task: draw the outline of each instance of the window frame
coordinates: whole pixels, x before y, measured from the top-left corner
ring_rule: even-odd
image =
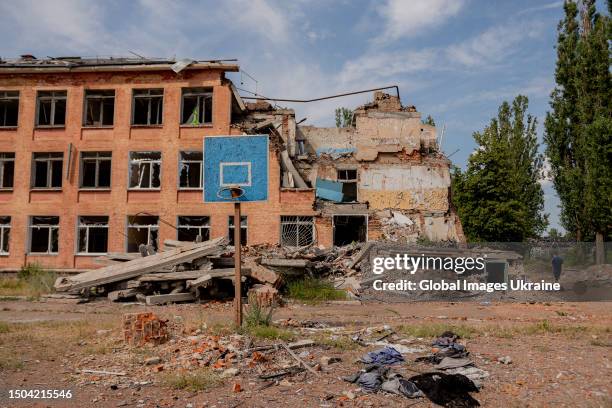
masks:
[[[12,216],[0,216],[0,256],[8,256],[10,253],[10,242]],[[5,230],[8,230],[8,242],[4,242]],[[4,251],[5,243],[8,250]],[[7,222],[3,222],[5,217]]]
[[[35,128],[64,128],[66,127],[68,112],[68,99],[67,90],[37,90],[36,105]],[[50,124],[40,124],[40,115],[41,99],[48,99],[51,101],[50,118]],[[64,123],[59,125],[55,124],[55,116],[56,102],[62,100],[65,102],[64,111]],[[42,93],[49,94],[51,96],[41,96]],[[62,95],[56,95],[58,94],[64,94]]]
[[[165,93],[164,88],[136,88],[132,90],[132,105],[131,126],[136,127],[159,127],[163,126],[164,120],[163,121],[164,111],[164,99]],[[135,123],[136,111],[136,100],[139,98],[148,98],[147,120],[147,124],[139,124]],[[159,123],[151,123],[152,103],[151,103],[153,98],[161,98],[159,119]],[[154,91],[161,91],[161,94],[150,94]]]
[[[63,169],[64,171],[63,162],[63,152],[32,152],[31,177],[31,181],[30,190],[62,190],[63,186]],[[36,176],[36,163],[41,161],[47,162],[47,181],[46,186],[35,186]],[[59,160],[62,164],[62,169],[60,172],[60,186],[51,186],[53,178],[53,166],[51,163]],[[36,155],[50,155],[46,158],[37,158]],[[61,154],[61,156],[56,157],[50,156],[54,154]]]
[[[81,255],[94,256],[103,255],[108,253],[108,243],[109,221],[109,217],[102,215],[88,215],[83,216],[77,216],[76,235],[76,255]],[[92,228],[106,229],[107,237],[107,248],[106,252],[89,252],[88,248],[89,246],[89,233]],[[83,224],[82,222],[84,218],[92,218],[95,217],[102,217],[106,218],[106,225],[97,225]],[[86,251],[84,252],[79,250],[81,242],[80,232],[82,228],[86,230],[85,245]]]
[[[115,89],[87,89],[84,91],[83,104],[83,111],[82,126],[88,128],[113,128],[114,124],[116,109],[116,102],[115,104],[116,93]],[[87,124],[87,111],[90,100],[99,100],[101,104],[100,115],[100,125],[92,124]],[[104,100],[113,99],[112,123],[107,125],[103,124],[104,110]],[[103,95],[103,93],[109,93],[112,92],[112,96],[110,95]]]
[[[125,244],[126,253],[138,253],[138,250],[134,252],[129,252],[129,229],[132,228],[138,228],[136,229],[147,228],[147,241],[146,245],[151,245],[151,230],[153,229],[157,231],[157,241],[159,241],[159,223],[160,219],[159,216],[151,215],[136,215],[132,216],[128,215],[126,219],[126,246]],[[157,224],[133,224],[134,221],[130,222],[130,219],[134,219],[140,217],[153,217],[157,218]],[[159,242],[156,242],[156,245],[154,245],[155,251],[159,251]]]
[[[241,245],[248,245],[248,215],[241,215],[240,223],[241,233]],[[228,245],[233,245],[235,223],[233,226],[230,221],[233,221],[235,215],[228,215]],[[243,227],[242,223],[243,219],[245,221],[245,225]],[[244,236],[244,243],[242,241]]]
[[[11,191],[14,189],[15,169],[15,156],[16,156],[14,152],[0,152],[0,191]],[[4,187],[5,171],[5,162],[13,162],[13,176],[11,182],[11,187]],[[4,157],[4,155],[12,155],[12,158]]]
[[[355,200],[343,200],[343,202],[358,202],[359,192],[359,182],[358,184],[359,176],[359,168],[346,167],[348,168],[336,168],[336,178],[337,182],[343,183],[343,197],[345,194],[345,189],[347,184],[353,184],[355,190],[354,194]],[[340,178],[341,171],[348,177],[348,172],[355,172],[355,178]]]
[[[280,215],[280,242],[281,247],[292,248],[303,248],[311,245],[316,242],[316,232],[314,216],[302,215]],[[297,246],[287,245],[283,243],[283,236],[284,238],[283,229],[284,225],[296,225],[296,240]],[[310,226],[312,239],[309,243],[303,245],[299,245],[300,241],[300,226]],[[283,218],[290,218],[288,217],[295,218],[295,220],[283,220]],[[309,220],[304,220],[307,218]]]
[[[203,152],[196,150],[179,150],[178,171],[177,175],[178,179],[178,190],[203,190],[204,178],[204,167]],[[199,187],[191,187],[181,186],[181,171],[183,163],[200,163]],[[185,160],[181,157],[183,153],[198,153],[202,154],[202,158],[200,161],[194,160]]]
[[[79,172],[79,190],[110,190],[112,183],[112,151],[80,151]],[[84,186],[83,183],[85,173],[84,168],[85,160],[91,161],[95,161],[95,186]],[[99,182],[100,174],[100,165],[102,161],[110,161],[109,186],[100,186],[100,180]],[[97,155],[95,157],[91,157],[85,158],[84,155],[87,154],[95,154]],[[99,156],[102,154],[108,154],[108,156]]]
[[[162,151],[130,151],[128,154],[129,163],[128,161],[128,190],[153,191],[161,191],[162,179]],[[140,186],[133,187],[131,186],[132,166],[132,162],[135,160],[145,160],[143,159],[133,159],[132,156],[133,153],[159,153],[159,159],[154,159],[148,160],[149,168],[149,187],[138,187]],[[152,167],[154,163],[158,163],[159,167],[159,187],[151,187],[153,180],[153,174]]]
[[[13,125],[6,125],[7,110],[5,107],[4,111],[0,111],[0,129],[6,129],[17,128],[19,125],[19,118],[20,90],[2,90],[0,93],[0,101],[12,101],[16,100],[17,104],[17,112],[16,123]],[[4,105],[0,104],[0,106],[1,107]]]
[[[203,241],[210,239],[211,235],[211,217],[207,215],[178,215],[177,218],[176,228],[177,232],[176,236],[178,241],[180,238],[180,228],[187,229],[198,229],[198,234],[196,235],[201,235]],[[188,225],[181,225],[181,218],[207,218],[207,224],[198,226]],[[205,239],[204,235],[201,234],[203,229],[207,230],[208,234],[208,239]],[[190,241],[181,241],[184,242],[192,242]]]
[[[187,127],[208,127],[213,125],[214,97],[214,87],[186,87],[181,89],[180,123],[180,126]],[[194,124],[187,122],[183,122],[185,102],[185,96],[190,97],[197,97],[198,114],[200,110],[199,106],[202,100],[205,103],[206,99],[210,99],[211,106],[210,109],[210,119],[204,122],[200,121],[198,124]],[[205,105],[201,108],[203,116],[205,111]]]
[[[37,255],[59,255],[59,247],[60,239],[59,235],[60,221],[60,216],[44,215],[37,215],[35,216],[30,216],[28,226],[29,230],[28,239],[28,254]],[[48,233],[47,252],[36,252],[32,251],[32,238],[34,229],[40,229],[43,228],[48,228]],[[37,226],[34,226],[33,222],[36,217],[53,217],[57,218],[57,224],[41,224]],[[57,230],[57,247],[58,245],[57,252],[50,251],[52,243],[53,230]]]

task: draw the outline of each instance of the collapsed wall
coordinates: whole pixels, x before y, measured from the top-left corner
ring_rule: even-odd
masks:
[[[281,165],[281,190],[311,191],[318,229],[318,239],[324,246],[376,239],[410,243],[420,240],[465,242],[459,219],[450,204],[450,162],[439,150],[435,126],[422,123],[420,113],[412,106],[403,107],[398,97],[376,91],[373,101],[353,111],[352,126],[343,128],[326,128],[296,125],[294,111],[284,109],[274,109],[269,105],[260,103],[251,105],[250,130],[269,126],[278,135],[284,145],[279,153]]]

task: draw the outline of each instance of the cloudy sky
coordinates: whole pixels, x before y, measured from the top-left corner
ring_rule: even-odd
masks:
[[[118,0],[89,1],[69,0],[0,0],[0,56],[7,58],[29,53],[39,56],[126,56],[131,51],[147,57],[190,57],[196,59],[237,58],[245,74],[235,74],[232,78],[239,87],[271,97],[301,99],[395,84],[399,85],[403,104],[414,104],[424,115],[431,114],[439,127],[446,126],[442,148],[457,165],[465,167],[467,158],[474,148],[472,133],[482,128],[496,112],[500,103],[522,93],[530,98],[530,112],[542,122],[548,107],[548,97],[554,85],[556,26],[562,15],[562,0],[355,0],[226,0],[222,1]],[[306,124],[333,125],[333,110],[339,106],[354,107],[367,101],[370,94],[312,104],[294,105],[298,119],[307,118]],[[558,201],[549,183],[545,183],[546,211],[551,214],[551,226],[558,227]]]

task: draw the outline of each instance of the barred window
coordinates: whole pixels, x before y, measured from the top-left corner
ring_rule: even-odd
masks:
[[[310,245],[314,242],[314,218],[309,216],[281,216],[281,246],[292,247],[302,247]]]

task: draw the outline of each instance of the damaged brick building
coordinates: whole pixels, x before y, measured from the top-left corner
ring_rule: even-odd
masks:
[[[247,103],[225,74],[240,71],[236,64],[218,61],[186,61],[130,59],[90,59],[75,57],[38,59],[30,55],[13,60],[0,60],[0,270],[14,270],[32,261],[57,270],[80,270],[100,267],[94,259],[101,254],[116,252],[137,252],[140,244],[150,244],[155,250],[164,239],[192,240],[231,235],[235,225],[232,206],[202,202],[202,139],[221,135],[270,134],[269,187],[267,202],[244,203],[241,225],[245,245],[268,243],[289,246],[321,245],[327,246],[379,239],[414,242],[419,236],[434,240],[463,240],[460,224],[450,205],[450,162],[438,151],[435,128],[421,123],[420,114],[412,107],[402,107],[398,97],[377,93],[373,102],[355,110],[350,128],[322,128],[296,125],[294,110],[274,107],[265,101]]]

